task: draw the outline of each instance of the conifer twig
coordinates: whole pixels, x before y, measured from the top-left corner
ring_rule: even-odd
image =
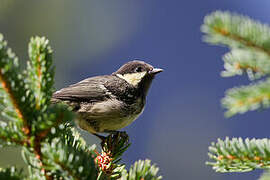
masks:
[[[266,108],[270,106],[270,79],[265,80],[267,81],[262,81],[258,83],[246,86],[245,86],[234,88],[227,90],[226,95],[222,100],[222,105],[228,110],[225,115],[229,117],[234,115],[237,113],[244,113],[250,110],[255,110],[261,107],[262,107]]]
[[[234,14],[227,12],[216,11],[209,15],[204,18],[204,23],[200,29],[205,33],[204,40],[210,43],[217,44],[223,44],[228,46],[231,48],[250,48],[254,50],[262,52],[270,56],[270,46],[267,45],[270,43],[270,30],[269,26],[265,24],[261,24],[245,16]]]
[[[266,139],[250,139],[246,138],[244,141],[240,138],[233,138],[231,139],[227,138],[224,141],[219,138],[217,143],[213,143],[209,148],[210,152],[208,156],[216,162],[209,162],[206,164],[212,165],[214,170],[218,172],[241,172],[250,171],[256,168],[262,169],[266,168],[270,168],[270,140],[265,138]]]
[[[247,76],[248,74],[250,80],[254,80],[270,74],[270,60],[268,55],[267,57],[264,53],[253,51],[248,51],[250,50],[235,48],[237,49],[233,49],[228,53],[223,56],[225,72],[224,70],[221,74],[224,77],[232,76],[237,75],[243,75],[243,73],[247,73]]]
[[[247,17],[227,12],[216,11],[205,17],[203,26],[201,31],[205,33],[204,40],[212,44],[224,45],[230,47],[230,52],[223,57],[225,70],[222,72],[222,76],[227,76],[242,75],[245,71],[248,75],[250,80],[254,80],[266,76],[266,79],[244,86],[236,87],[228,90],[225,97],[222,100],[222,104],[227,110],[226,115],[227,117],[253,110],[258,109],[262,107],[266,108],[270,107],[270,81],[269,77],[270,73],[270,28],[267,24],[262,24]],[[217,143],[212,143],[209,149],[209,156],[214,162],[207,162],[207,164],[213,166],[213,169],[218,172],[241,172],[250,171],[256,169],[270,169],[270,139],[249,139],[233,138],[231,139],[227,138],[224,140],[218,139]]]

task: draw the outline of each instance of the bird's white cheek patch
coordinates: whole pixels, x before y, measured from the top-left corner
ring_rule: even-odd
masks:
[[[123,79],[128,82],[128,83],[133,85],[136,86],[142,79],[146,74],[148,72],[136,72],[138,73],[133,73],[121,75],[122,74],[117,74],[118,77]]]

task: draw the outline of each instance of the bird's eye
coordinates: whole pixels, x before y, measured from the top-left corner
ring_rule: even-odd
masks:
[[[137,67],[135,70],[135,72],[142,72],[142,67]]]

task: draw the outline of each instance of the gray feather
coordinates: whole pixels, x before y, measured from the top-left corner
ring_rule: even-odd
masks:
[[[119,80],[118,78],[114,76],[95,76],[97,77],[88,78],[70,86],[55,92],[52,97],[54,99],[67,100],[76,101],[80,101],[95,102],[102,101],[110,97],[110,93],[105,86],[107,84],[114,81],[117,78],[118,82]]]

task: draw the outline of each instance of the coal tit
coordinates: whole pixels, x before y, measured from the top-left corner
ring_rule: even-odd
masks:
[[[52,97],[52,102],[55,103],[63,102],[72,107],[72,110],[78,114],[76,121],[79,127],[95,135],[100,136],[96,133],[111,133],[127,126],[135,120],[143,111],[145,104],[146,96],[152,81],[157,73],[164,71],[162,69],[156,68],[142,61],[135,60],[127,63],[122,66],[115,72],[110,75],[97,76],[88,78],[55,92]]]

